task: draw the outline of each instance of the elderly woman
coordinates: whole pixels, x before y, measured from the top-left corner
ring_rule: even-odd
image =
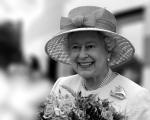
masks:
[[[63,63],[70,64],[77,74],[72,76],[64,77],[59,78],[55,84],[52,90],[57,96],[60,90],[62,94],[67,94],[67,91],[61,86],[66,86],[72,89],[76,92],[81,91],[84,97],[90,94],[95,94],[99,97],[104,99],[106,98],[112,101],[117,110],[120,111],[126,112],[129,120],[150,120],[150,96],[148,91],[135,83],[129,79],[119,74],[112,71],[111,68],[115,67],[127,62],[133,56],[134,52],[134,48],[128,40],[122,36],[116,33],[116,20],[113,14],[105,9],[100,7],[90,6],[83,6],[71,10],[68,17],[62,17],[60,23],[60,27],[61,31],[57,35],[50,39],[46,45],[46,51],[49,56],[55,60]]]

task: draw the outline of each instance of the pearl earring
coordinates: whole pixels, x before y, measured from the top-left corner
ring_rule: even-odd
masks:
[[[110,62],[110,58],[107,58],[107,62]]]

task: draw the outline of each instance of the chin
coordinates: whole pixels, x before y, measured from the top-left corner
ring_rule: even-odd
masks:
[[[91,72],[86,72],[88,71],[84,72],[79,72],[78,74],[84,78],[90,78],[95,75]]]

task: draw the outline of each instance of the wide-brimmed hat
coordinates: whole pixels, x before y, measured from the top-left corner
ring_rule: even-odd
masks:
[[[116,20],[113,14],[107,10],[103,8],[94,6],[82,6],[71,10],[69,13],[68,17],[62,17],[60,21],[60,32],[51,38],[47,43],[45,47],[46,52],[51,58],[55,60],[63,63],[70,64],[70,58],[65,48],[65,43],[68,39],[68,34],[73,32],[86,31],[98,31],[105,35],[106,36],[112,38],[110,39],[115,41],[115,46],[112,50],[111,53],[111,57],[109,63],[110,67],[113,67],[122,64],[126,62],[133,56],[134,52],[134,48],[130,42],[125,38],[117,33],[116,32]]]

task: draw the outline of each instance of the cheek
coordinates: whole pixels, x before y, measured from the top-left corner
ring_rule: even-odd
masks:
[[[76,57],[74,55],[70,55],[71,68],[72,67],[77,73],[77,66]]]
[[[77,58],[77,53],[73,52],[70,52],[69,56],[71,61],[71,62],[75,62]]]
[[[94,53],[96,54],[94,55],[98,65],[106,64],[107,60],[107,55],[101,52],[96,52],[98,53]]]

